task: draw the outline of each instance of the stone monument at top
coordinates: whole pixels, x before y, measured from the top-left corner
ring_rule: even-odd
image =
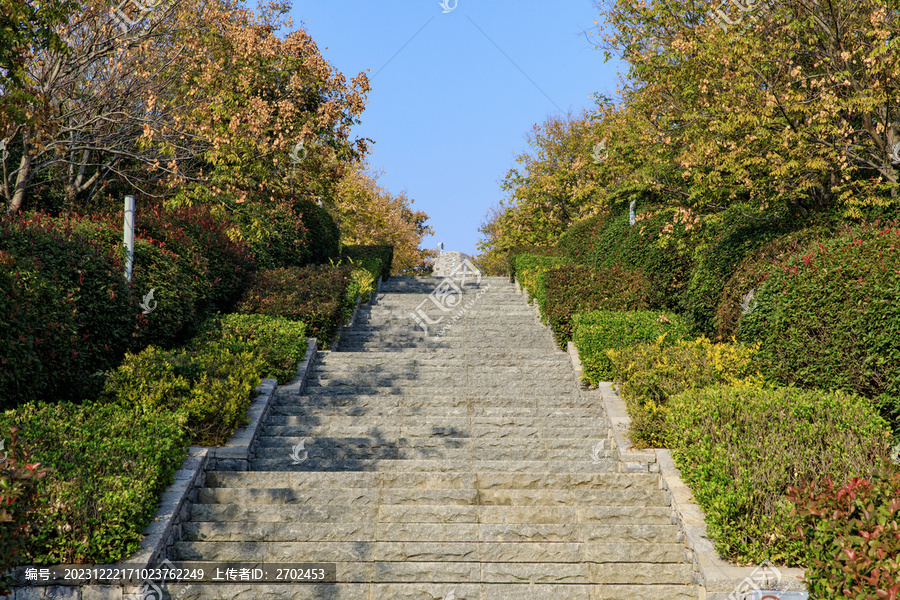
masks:
[[[438,277],[448,277],[455,274],[459,266],[467,262],[469,265],[473,265],[473,258],[461,252],[444,252],[435,259],[433,270],[433,276]]]

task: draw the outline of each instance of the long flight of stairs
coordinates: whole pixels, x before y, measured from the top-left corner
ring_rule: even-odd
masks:
[[[691,566],[684,562],[684,545],[653,473],[617,473],[601,405],[579,391],[567,354],[557,351],[547,331],[511,283],[499,277],[453,286],[437,278],[393,278],[385,285],[375,305],[363,307],[354,327],[344,331],[338,351],[319,353],[305,394],[278,396],[249,472],[210,472],[172,559],[186,561],[337,562],[337,584],[198,584],[182,589],[177,597],[203,599],[456,600],[677,600],[698,598],[698,587],[691,584]],[[433,323],[426,333],[409,314],[419,310]]]

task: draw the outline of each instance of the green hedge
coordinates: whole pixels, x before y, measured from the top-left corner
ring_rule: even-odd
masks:
[[[294,202],[293,209],[299,215],[306,230],[308,242],[306,246],[306,251],[302,264],[327,264],[330,260],[338,258],[340,253],[340,234],[339,229],[333,218],[328,212],[313,201],[300,199]]]
[[[594,311],[575,314],[572,320],[574,329],[573,341],[578,350],[579,356],[584,370],[583,379],[590,384],[595,386],[601,381],[613,381],[614,375],[613,364],[605,351],[620,349],[636,344],[658,340],[662,343],[671,343],[686,336],[687,332],[685,327],[674,313],[662,313],[655,311]]]
[[[713,386],[670,397],[667,418],[676,463],[705,515],[709,534],[721,556],[738,562],[755,564],[767,559],[780,564],[803,566],[807,556],[807,545],[791,537],[798,520],[791,515],[791,504],[786,497],[788,487],[816,477],[829,476],[838,481],[857,476],[865,476],[886,463],[889,438],[886,423],[877,414],[866,399],[852,394],[793,388],[765,389],[746,387]]]
[[[235,429],[246,423],[246,413],[260,380],[259,374],[266,370],[262,360],[250,351],[231,353],[226,345],[210,344],[195,352],[184,350],[167,351],[151,346],[137,354],[129,354],[118,368],[106,380],[103,395],[107,401],[125,406],[138,406],[148,412],[161,412],[179,414],[183,419],[193,445],[223,445]]]
[[[706,233],[699,217],[680,209],[645,207],[637,212],[635,226],[630,225],[627,210],[615,216],[606,213],[595,216],[570,228],[560,239],[557,245],[572,260],[599,269],[610,269],[620,265],[628,269],[639,270],[650,283],[650,294],[647,300],[650,308],[680,310],[684,303],[684,297],[694,264],[693,257],[694,251]]]
[[[390,245],[344,245],[341,249],[341,256],[351,259],[356,263],[362,265],[373,264],[369,261],[376,260],[380,262],[380,272],[372,274],[376,276],[376,283],[379,276],[387,282],[392,272],[392,268],[394,253],[394,248]]]
[[[276,202],[258,200],[241,204],[230,216],[230,221],[240,232],[243,239],[255,257],[257,268],[266,269],[290,266],[302,266],[308,262],[312,253],[309,236],[302,217],[291,204],[283,200]]]
[[[725,284],[711,324],[719,341],[725,341],[736,335],[740,318],[755,303],[755,291],[768,276],[769,271],[796,254],[802,247],[813,241],[823,241],[833,237],[833,229],[829,227],[814,227],[803,229],[778,237],[747,253],[742,261],[737,265]],[[754,298],[745,296],[754,289]]]
[[[758,219],[738,209],[726,212],[719,222],[715,239],[703,244],[696,252],[695,266],[691,274],[685,298],[685,316],[693,334],[715,338],[717,334],[714,320],[730,278],[734,275],[738,266],[749,254],[766,244],[801,229],[816,228],[822,231],[834,231],[839,223],[837,215],[827,211],[803,215],[786,213],[765,219]]]
[[[26,539],[20,564],[113,563],[126,558],[138,550],[144,529],[155,514],[160,494],[172,480],[175,472],[184,459],[188,441],[179,417],[169,412],[143,410],[139,405],[70,404],[29,403],[0,415],[0,431],[5,432],[10,425],[18,428],[21,443],[34,449],[30,459],[48,469],[48,475],[36,483],[40,499],[32,519],[38,530]]]
[[[4,274],[0,279],[0,339],[10,343],[3,349],[7,365],[0,372],[0,408],[10,408],[31,399],[60,400],[80,400],[95,394],[102,384],[102,372],[114,367],[127,349],[132,346],[141,309],[124,278],[124,265],[111,250],[40,214],[0,220],[0,252],[4,253]]]
[[[563,257],[564,253],[561,249],[554,247],[542,247],[530,245],[516,246],[507,252],[507,259],[508,271],[511,284],[520,278],[517,275],[517,261],[520,255],[526,254],[534,256],[555,257]]]
[[[545,291],[541,284],[540,277],[542,272],[553,267],[568,264],[570,261],[564,257],[539,255],[523,253],[518,255],[515,260],[516,279],[527,292],[530,299],[535,299],[540,307],[545,297]]]
[[[796,505],[801,521],[799,528],[800,542],[808,548],[807,568],[804,577],[813,598],[889,598],[900,589],[900,509],[897,505],[900,498],[900,471],[895,470],[876,474],[868,479],[853,479],[841,487],[827,478],[790,491],[789,498]]]
[[[166,248],[161,242],[136,236],[135,242],[131,289],[135,299],[148,307],[138,315],[136,337],[132,349],[138,349],[152,344],[167,347],[185,343],[198,327],[201,316],[198,306],[204,300],[196,295],[201,291],[190,277],[197,274],[192,267],[185,268],[185,260]],[[110,223],[104,218],[82,218],[69,216],[56,219],[81,235],[94,241],[124,261],[125,255],[121,226]]]
[[[248,290],[238,308],[239,312],[284,317],[288,319],[306,323],[308,336],[317,338],[322,346],[327,346],[333,338],[342,320],[352,308],[347,292],[351,282],[351,270],[348,266],[312,265],[311,266],[276,269],[261,272]]]
[[[157,241],[164,248],[177,255],[179,267],[189,277],[201,319],[216,311],[229,312],[240,297],[256,268],[254,256],[245,242],[232,240],[227,232],[234,224],[224,217],[213,213],[209,207],[204,205],[189,207],[171,208],[159,203],[144,203],[136,210],[135,225],[136,233],[143,237]]]
[[[876,401],[897,432],[900,428],[900,301],[900,229],[862,226],[843,230],[838,236],[824,243],[812,242],[777,266],[756,292],[756,309],[741,318],[738,339],[761,343],[758,359],[765,376],[777,381],[813,388],[852,390]]]
[[[210,319],[204,326],[200,334],[192,340],[191,349],[195,352],[202,352],[204,348],[210,345],[218,346],[233,354],[252,353],[262,361],[263,367],[258,377],[278,379],[279,384],[286,384],[296,376],[297,365],[305,357],[307,342],[305,324],[281,317],[255,314],[228,314]]]
[[[751,362],[757,349],[739,344],[715,344],[702,337],[694,341],[676,340],[674,344],[659,341],[606,351],[612,365],[615,381],[622,382],[619,390],[626,404],[631,421],[630,436],[636,447],[668,447],[666,420],[669,398],[687,390],[719,384],[763,387],[765,382]]]
[[[565,349],[568,341],[572,339],[572,318],[576,313],[595,310],[642,310],[648,308],[646,300],[650,292],[649,284],[639,271],[626,269],[620,266],[609,269],[595,269],[581,265],[565,265],[548,269],[539,274],[537,287],[543,292],[539,304],[542,316],[550,326],[559,347]]]

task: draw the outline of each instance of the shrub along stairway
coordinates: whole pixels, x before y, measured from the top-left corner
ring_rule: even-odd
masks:
[[[392,278],[376,303],[361,310],[355,326],[344,331],[338,351],[320,353],[305,394],[278,396],[250,472],[210,472],[172,559],[187,561],[337,562],[337,583],[292,585],[203,584],[178,591],[178,598],[274,598],[364,600],[420,599],[486,600],[697,599],[698,587],[691,584],[691,566],[683,562],[684,544],[653,473],[619,473],[606,436],[607,427],[601,407],[581,396],[567,355],[556,350],[548,332],[512,285],[502,278],[484,278],[480,284],[469,283],[455,310],[443,313],[428,298],[440,278]],[[447,315],[437,327],[452,324],[441,338],[430,337],[408,316],[425,300],[431,316]],[[452,294],[442,298],[450,305],[461,298]]]

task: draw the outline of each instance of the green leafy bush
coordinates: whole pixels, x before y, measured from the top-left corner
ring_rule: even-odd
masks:
[[[380,272],[374,273],[376,282],[380,278],[386,281],[390,276],[392,272],[394,249],[392,245],[346,245],[341,247],[341,256],[352,260],[354,264],[361,265],[368,270],[370,264],[375,260],[379,261],[380,265]]]
[[[543,247],[528,245],[524,245],[515,247],[509,250],[507,256],[508,271],[511,284],[520,278],[517,274],[517,260],[520,255],[527,254],[534,256],[557,257],[563,257],[564,253],[561,249],[554,247]]]
[[[239,306],[239,312],[280,316],[305,323],[309,337],[315,337],[324,345],[330,343],[347,311],[348,300],[347,292],[351,279],[350,267],[335,267],[328,265],[276,269],[260,272]]]
[[[284,201],[271,201],[259,200],[244,203],[230,215],[230,220],[240,233],[240,237],[255,257],[257,269],[266,269],[291,266],[302,266],[308,262],[312,252],[308,233],[301,215],[297,213],[291,203]]]
[[[35,528],[34,514],[39,497],[36,489],[38,481],[47,475],[47,470],[40,467],[40,463],[29,462],[29,449],[19,444],[17,428],[9,427],[0,431],[7,437],[0,440],[0,516],[0,594],[10,594],[10,581],[3,576],[7,570],[22,561],[27,543]]]
[[[49,470],[47,476],[37,482],[36,489],[42,499],[32,517],[37,529],[26,540],[20,564],[112,563],[124,559],[138,550],[144,529],[156,512],[159,495],[172,480],[174,473],[184,459],[187,442],[180,419],[172,413],[147,411],[136,405],[70,404],[29,403],[0,415],[0,430],[16,426],[21,444],[32,448],[31,458]]]
[[[40,214],[0,220],[0,251],[4,251],[18,263],[15,285],[34,286],[21,297],[27,304],[25,296],[32,295],[63,304],[43,307],[31,305],[29,318],[36,318],[35,310],[47,311],[43,320],[69,330],[73,324],[62,312],[75,311],[75,339],[55,348],[45,344],[41,349],[53,362],[59,356],[57,351],[70,353],[73,360],[66,363],[71,371],[50,373],[47,381],[37,383],[38,397],[59,400],[79,400],[93,396],[102,384],[102,372],[114,367],[134,341],[134,334],[141,311],[124,278],[124,265],[116,256],[101,245]],[[45,326],[20,321],[8,322],[0,321],[0,328],[10,328],[22,335],[36,332]],[[33,337],[42,343],[55,344],[61,340],[52,333],[48,339]],[[6,288],[11,291],[12,279],[6,279]],[[24,268],[35,275],[24,276]],[[20,394],[15,402],[28,398]],[[12,335],[9,331],[0,338]]]
[[[812,242],[772,270],[756,293],[757,307],[740,319],[738,339],[761,343],[758,359],[764,375],[776,381],[812,388],[852,390],[869,398],[878,398],[886,417],[895,414],[900,397],[900,242],[900,229],[863,226],[844,230],[836,237],[824,243]]]
[[[0,251],[0,347],[4,348],[0,362],[0,410],[9,409],[35,398],[53,399],[57,391],[62,389],[68,381],[84,372],[83,356],[79,353],[78,332],[80,323],[75,309],[75,300],[53,281],[43,275],[36,260],[28,257],[18,259],[7,252]]]
[[[542,316],[552,329],[557,344],[563,349],[572,338],[572,317],[575,313],[595,310],[640,310],[648,308],[646,300],[649,294],[649,283],[639,271],[626,269],[618,265],[609,269],[596,269],[580,265],[565,265],[547,269],[539,274],[537,288],[543,292],[539,304]]]
[[[579,356],[584,370],[583,379],[595,387],[600,381],[612,381],[614,376],[613,366],[606,351],[623,348],[636,344],[657,340],[661,343],[672,343],[676,340],[686,337],[686,329],[677,316],[672,313],[661,313],[654,311],[590,311],[576,314],[572,320],[574,330],[573,341],[578,350]]]
[[[162,243],[137,236],[135,240],[132,279],[132,293],[146,308],[138,316],[136,338],[131,348],[138,349],[152,344],[167,347],[184,343],[196,330],[199,324],[198,291],[190,277],[197,272],[192,267],[186,271],[183,267],[185,260],[163,247]],[[69,215],[55,219],[81,235],[94,241],[124,261],[125,255],[121,226],[110,223],[108,217],[80,217],[76,215]]]
[[[258,374],[262,378],[275,378],[282,385],[295,378],[297,365],[305,357],[307,341],[305,324],[280,317],[255,314],[230,314],[211,319],[206,323],[201,332],[192,342],[193,351],[200,351],[208,345],[218,345],[232,354],[252,353],[263,361],[263,370]]]
[[[559,239],[558,246],[571,259],[597,269],[610,269],[619,265],[630,270],[639,270],[649,282],[650,293],[647,300],[650,307],[656,309],[679,309],[683,305],[684,297],[693,267],[693,252],[706,233],[699,216],[682,209],[649,207],[637,212],[635,226],[630,225],[627,210],[616,216],[606,213],[600,214],[572,227]]]
[[[136,210],[135,229],[141,236],[161,244],[166,249],[177,255],[179,269],[188,275],[201,319],[215,311],[228,312],[239,298],[256,268],[253,254],[244,242],[232,240],[227,231],[235,226],[225,216],[216,214],[206,205],[174,208],[158,203],[145,203]]]
[[[807,547],[809,555],[805,577],[812,598],[900,598],[900,472],[892,472],[876,473],[870,480],[853,478],[842,487],[836,486],[831,479],[817,480],[799,488],[792,488],[787,497],[795,504],[800,520],[798,528],[800,542]]]
[[[545,291],[540,284],[540,274],[544,271],[555,266],[563,265],[569,263],[568,259],[561,257],[538,255],[524,253],[517,256],[515,263],[516,279],[528,293],[530,299],[536,299],[539,305],[543,302]]]
[[[170,412],[182,415],[192,443],[196,445],[223,445],[237,427],[245,424],[247,411],[260,380],[259,374],[265,371],[265,363],[253,353],[248,351],[233,353],[224,345],[211,344],[196,352],[181,350],[167,351],[151,346],[137,354],[129,354],[118,368],[108,376],[104,389],[104,397],[112,402],[127,406],[139,406],[149,412]]]
[[[340,244],[340,237],[339,228],[330,214],[324,209],[311,200],[300,199],[294,201],[293,208],[295,212],[299,214],[308,236],[307,252],[304,257],[304,264],[327,264],[331,259],[339,258]]]
[[[802,229],[815,228],[810,238],[836,230],[839,218],[832,212],[827,211],[803,215],[786,213],[763,219],[752,217],[737,206],[737,210],[727,211],[716,227],[716,238],[699,246],[696,252],[695,266],[691,274],[685,298],[685,315],[686,321],[694,334],[715,338],[717,334],[714,320],[730,278],[735,274],[735,270],[749,254],[766,244],[778,238]],[[727,287],[734,293],[744,294],[748,290],[736,291],[742,285]]]
[[[706,387],[715,384],[763,386],[764,381],[751,362],[757,348],[736,344],[713,343],[702,337],[694,341],[682,340],[666,343],[664,338],[656,340],[652,343],[635,345],[617,350],[608,350],[607,355],[611,362],[615,380],[621,382],[620,392],[624,399],[631,419],[631,441],[638,447],[667,447],[666,415],[669,409],[668,402],[670,397],[690,389]]]
[[[688,391],[669,398],[667,425],[676,463],[705,514],[708,532],[721,556],[742,563],[758,563],[766,559],[779,563],[804,566],[807,546],[791,536],[798,519],[791,516],[791,505],[786,496],[789,487],[820,476],[828,476],[841,481],[853,476],[865,476],[885,464],[890,437],[885,423],[865,398],[852,394],[793,388],[762,389],[750,386],[741,387],[714,386]]]
[[[823,241],[833,236],[833,229],[826,227],[814,227],[803,229],[778,237],[747,253],[742,261],[737,265],[725,284],[713,320],[713,327],[716,332],[716,338],[721,342],[736,335],[739,321],[743,313],[751,308],[755,302],[755,291],[767,276],[768,272],[778,264],[787,260],[812,240]],[[747,296],[752,290],[754,296]]]

